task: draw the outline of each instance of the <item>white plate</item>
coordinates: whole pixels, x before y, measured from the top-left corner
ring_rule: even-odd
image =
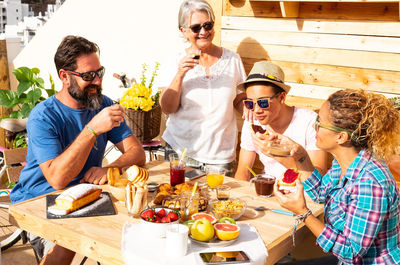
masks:
[[[201,241],[195,240],[190,234],[189,236],[190,240],[202,246],[211,248],[212,247],[219,247],[228,246],[234,243],[239,237],[236,238],[232,240],[221,240],[216,237],[215,237],[209,241]]]

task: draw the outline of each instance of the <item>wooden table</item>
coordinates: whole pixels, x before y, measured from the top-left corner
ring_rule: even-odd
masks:
[[[42,237],[90,258],[98,261],[102,264],[124,264],[121,251],[122,227],[129,218],[122,202],[113,201],[118,215],[94,217],[55,219],[46,219],[45,202],[45,195],[36,198],[13,205],[9,208],[11,222],[25,230]],[[268,208],[282,209],[274,197],[268,198],[261,198],[256,196],[254,187],[249,187],[249,182],[241,181],[226,177],[224,183],[231,187],[231,197],[239,197],[247,202],[248,207],[245,213],[238,221],[252,224],[261,235],[269,253],[267,264],[273,264],[293,249],[292,243],[291,232],[294,222],[294,217],[268,211],[260,212],[255,211],[254,207],[262,205]],[[158,161],[152,161],[146,165],[150,173],[149,181],[162,183],[169,182],[169,163]],[[323,213],[323,205],[313,203],[308,197],[307,204],[316,216]],[[310,233],[308,229],[301,223],[296,234],[296,244],[300,243],[305,234]],[[205,183],[205,177],[196,180],[200,183]],[[102,187],[107,191],[107,184]],[[133,220],[140,222],[139,218]],[[148,196],[154,196],[150,192]]]

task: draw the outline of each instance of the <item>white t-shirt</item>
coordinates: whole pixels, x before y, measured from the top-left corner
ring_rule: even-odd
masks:
[[[316,146],[316,132],[313,126],[317,116],[315,112],[307,109],[295,107],[292,119],[287,129],[283,134],[304,147],[307,151],[314,150],[319,150]],[[265,155],[260,151],[254,147],[251,135],[252,133],[249,122],[245,121],[243,124],[241,138],[241,148],[249,151],[253,151],[257,153],[261,162],[264,166],[264,172],[275,176],[279,178],[285,172],[286,168],[281,164],[274,159]]]
[[[246,76],[242,62],[239,55],[227,49],[223,48],[222,57],[213,65],[210,68],[210,78],[206,77],[205,67],[198,65],[186,73],[182,85],[181,99],[179,108],[177,112],[170,114],[166,124],[166,129],[162,137],[175,151],[180,152],[186,147],[187,149],[187,155],[203,163],[216,164],[222,164],[232,162],[235,158],[235,149],[237,137],[237,131],[235,110],[233,104],[235,97],[243,91],[235,89],[237,85],[245,80]],[[179,61],[185,56],[185,52],[181,52],[178,56],[175,64],[168,68],[175,71],[168,78],[164,78],[161,85],[163,87],[168,87],[177,71]]]

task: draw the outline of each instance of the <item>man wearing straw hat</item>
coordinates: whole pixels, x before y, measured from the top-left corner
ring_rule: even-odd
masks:
[[[254,120],[254,124],[263,127],[267,133],[256,132],[252,125],[252,121],[245,120],[243,124],[241,138],[241,147],[237,171],[235,175],[236,179],[246,180],[250,180],[250,173],[248,169],[252,167],[257,154],[264,166],[264,172],[280,178],[287,168],[295,168],[295,164],[292,157],[273,156],[269,153],[272,135],[277,134],[282,134],[287,136],[304,147],[307,151],[315,167],[319,169],[323,174],[326,170],[327,154],[316,147],[316,133],[313,127],[317,114],[311,110],[285,105],[285,98],[291,87],[284,83],[284,73],[280,67],[268,61],[262,61],[255,63],[245,82],[238,85],[238,88],[244,88],[248,97],[244,101],[244,105],[247,110],[253,114]]]

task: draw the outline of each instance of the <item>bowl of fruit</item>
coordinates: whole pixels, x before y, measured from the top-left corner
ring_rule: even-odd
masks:
[[[240,232],[240,226],[236,224],[235,220],[229,217],[223,217],[217,220],[213,215],[205,213],[200,213],[192,216],[193,219],[187,221],[183,223],[188,226],[190,232],[189,237],[191,241],[203,246],[208,247],[218,247],[227,246],[235,242],[239,236]]]
[[[150,235],[156,237],[165,237],[165,234],[167,226],[172,223],[179,223],[180,215],[178,211],[167,208],[161,207],[157,207],[155,208],[150,208],[143,210],[140,214],[141,223],[145,231]]]

